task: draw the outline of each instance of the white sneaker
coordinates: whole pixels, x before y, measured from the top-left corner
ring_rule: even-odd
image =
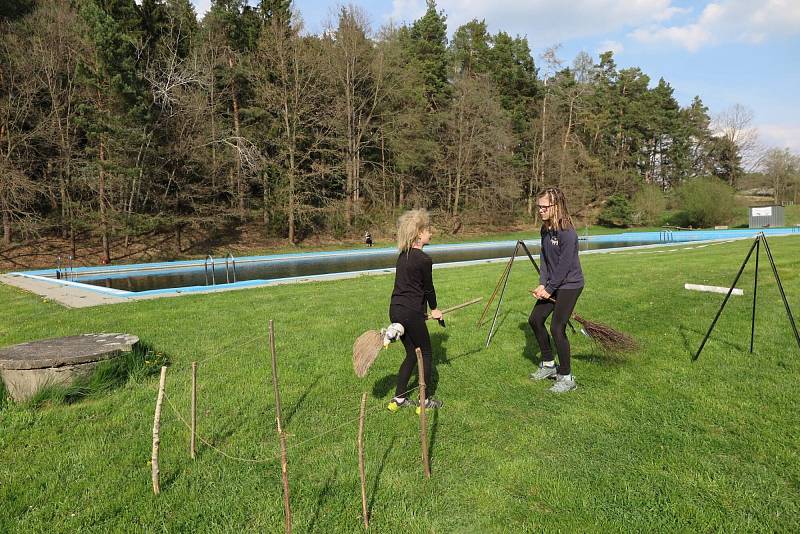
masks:
[[[573,390],[577,388],[577,384],[573,376],[574,375],[563,375],[557,374],[555,383],[550,389],[551,392],[558,393],[564,393]]]
[[[541,380],[549,378],[554,378],[557,374],[557,368],[555,365],[551,366],[547,366],[540,362],[538,369],[534,372],[529,374],[529,378],[532,380]]]

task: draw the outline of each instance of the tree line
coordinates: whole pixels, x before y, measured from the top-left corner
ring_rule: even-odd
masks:
[[[149,233],[174,235],[179,249],[182,232],[228,224],[257,224],[265,233],[295,242],[319,230],[341,236],[393,218],[399,209],[420,205],[436,211],[440,223],[457,227],[462,216],[500,223],[533,210],[537,190],[555,184],[566,190],[576,211],[616,195],[631,198],[645,187],[667,190],[699,176],[713,176],[732,184],[742,175],[741,151],[734,137],[713,135],[708,109],[699,97],[681,108],[666,80],[654,82],[638,68],[618,68],[610,51],[593,58],[582,52],[567,65],[553,46],[535,59],[525,37],[489,32],[484,21],[474,20],[456,29],[449,40],[446,15],[430,0],[425,15],[411,23],[373,31],[360,7],[341,7],[332,26],[319,35],[306,33],[289,0],[262,0],[252,7],[244,0],[213,0],[209,12],[199,21],[190,0],[9,0],[0,11],[0,202],[4,244],[40,231],[72,240],[88,231],[100,238],[104,261],[110,261],[112,243]]]

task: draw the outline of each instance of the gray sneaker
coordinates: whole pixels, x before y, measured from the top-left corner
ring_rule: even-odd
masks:
[[[564,393],[573,390],[577,388],[577,384],[572,375],[562,375],[558,374],[556,377],[556,381],[554,385],[550,388],[550,391],[556,393]]]
[[[529,378],[532,380],[541,380],[549,378],[555,378],[557,374],[557,368],[555,365],[551,367],[543,365],[541,362],[538,369],[534,372],[529,374]]]

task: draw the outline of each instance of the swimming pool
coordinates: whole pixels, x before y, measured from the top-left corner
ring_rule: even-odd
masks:
[[[51,269],[10,273],[11,276],[21,277],[42,283],[104,294],[117,299],[151,297],[245,288],[271,284],[310,280],[318,280],[392,271],[398,254],[394,248],[367,249],[285,254],[236,258],[196,260],[113,266],[81,267],[67,272]],[[645,245],[658,246],[687,242],[750,238],[762,231],[767,235],[781,235],[800,233],[800,228],[788,228],[641,232],[581,237],[580,249],[582,253],[600,252]],[[514,249],[515,241],[495,241],[474,243],[431,245],[425,247],[437,267],[471,264],[508,258]],[[538,253],[538,238],[525,241],[533,254]]]

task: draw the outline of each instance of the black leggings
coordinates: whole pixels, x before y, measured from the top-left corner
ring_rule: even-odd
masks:
[[[389,312],[391,322],[396,322],[403,325],[405,332],[401,339],[406,352],[406,356],[399,369],[395,396],[404,399],[407,395],[409,382],[411,375],[417,364],[415,348],[421,348],[426,388],[426,396],[432,396],[434,388],[431,378],[432,350],[430,338],[424,316],[420,311],[415,312],[399,306],[391,306]]]
[[[570,345],[566,335],[567,324],[583,288],[576,289],[560,289],[554,292],[552,296],[556,303],[546,300],[537,300],[529,318],[529,323],[534,333],[540,347],[543,361],[553,361],[553,355],[549,336],[544,322],[552,312],[553,316],[551,323],[551,331],[556,347],[559,359],[558,373],[562,375],[570,374],[571,370],[570,353]]]

